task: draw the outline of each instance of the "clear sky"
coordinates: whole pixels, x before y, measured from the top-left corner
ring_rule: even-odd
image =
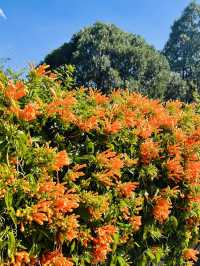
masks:
[[[171,25],[175,19],[179,17],[182,11],[191,0],[0,0],[0,58],[11,57],[10,65],[16,69],[19,69],[26,66],[28,62],[32,62],[37,63],[44,58],[44,56],[70,39],[73,33],[79,31],[82,27],[87,26],[97,21],[101,21],[115,24],[122,29],[126,31],[138,34],[144,37],[146,41],[153,45],[158,49],[162,49],[169,35]]]

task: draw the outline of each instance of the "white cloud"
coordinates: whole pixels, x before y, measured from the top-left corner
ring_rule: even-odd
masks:
[[[3,10],[0,8],[0,17],[5,18],[3,19],[7,19],[7,18]]]

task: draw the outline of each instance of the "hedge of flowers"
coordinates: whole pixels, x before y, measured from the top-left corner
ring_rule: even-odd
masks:
[[[118,266],[134,265],[143,266],[160,264],[169,266],[192,265],[198,258],[197,246],[199,241],[200,204],[200,121],[199,106],[195,104],[188,105],[177,101],[164,103],[144,97],[139,94],[126,91],[115,90],[109,95],[103,95],[98,91],[84,88],[70,89],[61,82],[55,74],[47,70],[47,66],[43,65],[37,68],[32,67],[26,79],[10,79],[1,72],[0,77],[0,265],[18,266],[23,265],[70,266],[105,265]]]

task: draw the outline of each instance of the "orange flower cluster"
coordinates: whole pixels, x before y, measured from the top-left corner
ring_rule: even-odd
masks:
[[[109,97],[108,97],[104,95],[102,95],[102,93],[96,90],[90,89],[89,94],[92,100],[93,99],[96,103],[98,105],[100,104],[104,105],[102,104],[107,104],[109,101]]]
[[[189,182],[194,183],[200,181],[200,161],[188,161],[186,166],[185,175],[186,180],[191,181]]]
[[[101,203],[100,206],[97,207],[95,206],[88,207],[88,211],[90,215],[93,218],[91,219],[97,220],[101,218],[103,214],[104,214],[108,211],[109,207],[109,202],[107,197],[103,197],[105,198],[101,199]]]
[[[24,83],[21,81],[17,81],[14,85],[13,81],[9,81],[8,84],[7,88],[6,88],[4,93],[6,97],[10,99],[10,100],[14,100],[16,101],[20,99],[26,95],[26,91]]]
[[[10,109],[11,113],[14,113],[18,118],[28,122],[36,119],[37,115],[39,114],[38,107],[36,104],[30,104],[32,103],[28,104],[23,108],[25,109],[20,109],[19,107],[11,106]]]
[[[166,199],[162,198],[158,198],[156,201],[156,203],[153,209],[153,215],[156,220],[160,223],[164,223],[169,216],[171,207],[172,207],[171,203]]]
[[[141,218],[143,217],[139,216],[134,216],[132,217],[131,217],[129,221],[132,226],[133,231],[136,232],[139,230],[142,224]]]
[[[101,227],[96,230],[97,234],[97,238],[94,238],[93,241],[94,244],[94,248],[92,256],[93,257],[92,264],[96,264],[101,263],[105,261],[108,253],[111,251],[110,245],[113,241],[113,237],[116,232],[116,228],[112,225],[106,225],[102,227]]]
[[[70,164],[68,155],[66,151],[61,151],[57,153],[54,159],[54,164],[53,162],[52,168],[53,170],[58,171],[64,167],[62,166],[68,166]]]
[[[196,262],[198,259],[197,255],[199,254],[199,251],[192,249],[187,249],[183,251],[183,258],[187,261],[192,261]]]
[[[122,197],[131,198],[132,196],[133,191],[139,186],[139,183],[137,182],[126,182],[124,183],[119,183],[117,187],[117,189]]]
[[[158,158],[159,156],[159,152],[160,150],[157,143],[153,142],[150,138],[149,140],[147,140],[143,143],[142,143],[140,147],[141,159],[144,164],[148,164],[149,163],[153,160]]]
[[[178,182],[182,180],[183,179],[183,175],[184,173],[183,168],[179,159],[175,158],[171,159],[169,159],[166,164],[166,166],[168,173],[169,179],[171,179],[175,181],[176,182]]]
[[[30,259],[29,254],[25,251],[20,251],[16,253],[15,256],[15,261],[13,266],[17,266],[26,265],[30,263]]]
[[[108,120],[105,120],[105,129],[104,127],[105,133],[110,134],[115,134],[119,132],[122,128],[122,125],[120,121],[116,120],[112,122]]]
[[[49,73],[51,72],[46,70],[49,68],[49,65],[43,64],[41,65],[40,66],[36,68],[32,65],[31,64],[31,69],[34,74],[38,77],[44,76],[48,74]]]
[[[76,123],[75,124],[82,130],[86,132],[88,132],[92,130],[97,128],[98,126],[97,116],[95,115],[92,116],[84,120],[77,119]]]
[[[73,108],[76,103],[76,99],[74,98],[73,93],[69,92],[64,98],[60,98],[56,99],[47,105],[45,109],[48,116],[51,116],[56,114],[60,116],[63,121],[68,122],[76,122],[76,116],[72,113],[71,109]]]
[[[71,181],[75,181],[80,177],[85,175],[85,173],[81,171],[83,168],[87,167],[87,165],[85,164],[78,164],[74,166],[72,170],[68,173],[68,176]]]
[[[97,179],[103,184],[107,186],[111,186],[113,182],[111,181],[113,180],[117,181],[121,174],[120,171],[122,167],[123,169],[124,164],[123,160],[120,158],[122,157],[121,155],[117,155],[116,152],[113,152],[109,150],[106,150],[106,151],[99,153],[96,156],[97,162],[99,163],[100,167],[104,167],[104,171],[96,174]]]
[[[65,221],[66,223],[65,228],[66,226],[66,232],[65,230],[64,235],[68,241],[72,241],[74,239],[78,237],[79,231],[78,232],[79,224],[77,218],[79,218],[79,216],[75,215],[72,214],[67,217]]]
[[[42,183],[39,188],[38,193],[39,191],[39,199],[38,203],[29,208],[22,211],[18,210],[15,215],[22,218],[25,217],[25,223],[26,219],[30,225],[33,222],[38,223],[36,224],[42,225],[46,222],[51,225],[56,224],[59,228],[59,223],[63,223],[63,220],[65,220],[66,228],[66,233],[69,237],[69,228],[71,228],[72,232],[70,234],[76,236],[78,232],[73,232],[74,229],[77,229],[78,226],[77,221],[77,216],[63,216],[66,214],[73,212],[74,209],[78,208],[79,204],[79,197],[75,194],[73,190],[65,191],[65,188],[63,184],[52,182],[48,182],[46,183]],[[69,226],[70,223],[70,227]]]
[[[2,209],[0,220],[2,224],[2,238],[5,244],[0,250],[0,261],[6,265],[44,265],[48,266],[61,265],[97,264],[102,265],[133,263],[137,265],[158,264],[159,257],[166,264],[190,264],[197,260],[198,252],[192,248],[193,241],[199,238],[200,221],[199,217],[200,189],[200,160],[199,156],[200,138],[200,117],[198,104],[182,104],[178,102],[161,103],[136,93],[132,93],[127,90],[115,90],[109,95],[104,95],[95,90],[79,89],[69,90],[60,83],[52,81],[56,77],[47,70],[47,66],[40,66],[28,75],[26,82],[17,82],[11,81],[6,85],[7,77],[0,80],[1,115],[0,186],[0,202]],[[176,247],[171,251],[175,237],[177,240]],[[33,233],[38,231],[38,237],[30,238]],[[15,234],[13,223],[17,225]],[[10,252],[4,252],[6,246]],[[92,142],[86,146],[87,140]],[[135,234],[136,242],[132,241]],[[155,236],[156,241],[151,242]],[[14,242],[15,248],[11,248]]]
[[[63,256],[63,254],[58,250],[54,250],[56,251],[47,252],[43,255],[40,261],[41,264],[45,266],[72,266],[74,265],[72,261],[69,259]]]

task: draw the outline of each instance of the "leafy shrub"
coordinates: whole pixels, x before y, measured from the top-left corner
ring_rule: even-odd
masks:
[[[36,69],[32,68],[26,80],[11,81],[1,73],[0,94],[0,210],[0,257],[2,265],[79,265],[83,266],[95,264],[102,265],[158,265],[163,262],[167,265],[190,265],[197,260],[198,252],[194,249],[199,240],[200,202],[200,158],[200,122],[199,107],[195,104],[187,105],[177,101],[162,104],[156,100],[151,100],[139,94],[117,90],[106,96],[97,91],[84,88],[69,90],[56,79],[56,75],[47,71],[47,67],[43,65]]]

